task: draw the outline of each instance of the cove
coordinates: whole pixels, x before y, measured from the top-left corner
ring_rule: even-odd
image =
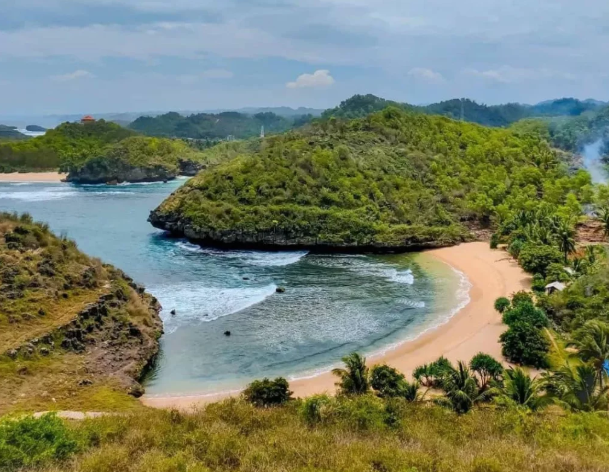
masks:
[[[356,350],[368,354],[385,350],[445,321],[467,298],[463,277],[449,267],[422,254],[380,255],[336,254],[311,254],[304,251],[274,252],[248,251],[226,251],[196,246],[183,240],[169,238],[146,222],[147,214],[184,181],[164,183],[111,186],[78,186],[54,183],[0,183],[0,211],[30,212],[35,219],[47,222],[53,230],[73,238],[82,250],[119,267],[148,289],[162,303],[165,334],[161,341],[161,354],[145,385],[149,395],[176,395],[215,392],[239,388],[255,378],[281,376],[292,378],[311,375],[328,370],[345,355]],[[275,293],[278,286],[287,288],[285,293]]]

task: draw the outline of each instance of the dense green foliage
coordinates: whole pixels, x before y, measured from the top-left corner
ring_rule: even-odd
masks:
[[[549,366],[547,355],[550,348],[550,344],[542,330],[549,325],[548,319],[543,310],[534,306],[531,296],[525,292],[519,292],[512,297],[511,306],[503,312],[503,321],[510,328],[500,336],[500,340],[503,345],[502,354],[511,362],[519,364],[541,368]]]
[[[311,116],[299,116],[288,118],[277,115],[271,112],[266,112],[249,115],[236,112],[225,112],[217,114],[209,114],[205,113],[183,116],[175,112],[171,112],[155,117],[141,117],[130,124],[130,128],[143,134],[151,136],[186,138],[197,139],[225,139],[230,136],[239,139],[246,139],[258,136],[263,125],[267,134],[274,134],[283,132],[297,126],[301,126],[311,120]]]
[[[136,135],[135,133],[116,124],[102,120],[84,124],[78,123],[63,123],[56,128],[47,131],[45,135],[19,142],[0,144],[0,172],[42,170],[53,170],[60,168],[66,172],[74,166],[80,165],[89,158],[102,155],[106,146],[116,143],[130,136]]]
[[[289,383],[283,378],[279,377],[273,380],[266,378],[262,380],[257,380],[248,385],[242,394],[245,400],[257,406],[265,407],[281,405],[284,404],[290,400],[292,392],[289,391]]]
[[[367,393],[370,389],[369,369],[366,365],[366,359],[357,353],[352,353],[342,359],[345,364],[345,368],[336,368],[331,372],[339,378],[339,382],[336,384],[340,393],[347,395],[357,395]]]
[[[441,115],[457,120],[461,119],[487,126],[503,127],[522,120],[533,117],[580,116],[586,112],[596,110],[602,107],[602,103],[566,98],[539,103],[533,106],[514,103],[488,106],[468,99],[453,99],[424,106],[416,106],[383,99],[370,94],[366,95],[356,95],[342,102],[339,106],[325,111],[321,117],[326,118],[332,117],[346,119],[360,118],[392,106],[408,110],[434,115]]]
[[[5,471],[19,470],[24,467],[43,465],[49,462],[57,462],[62,461],[78,451],[79,447],[78,442],[74,439],[75,435],[66,425],[63,421],[51,414],[47,414],[38,419],[27,417],[19,420],[9,419],[0,420],[0,470]]]
[[[318,123],[307,129],[266,140],[258,152],[246,154],[198,175],[162,204],[151,217],[153,222],[165,219],[179,222],[178,227],[190,227],[204,239],[216,239],[224,232],[236,233],[236,239],[259,235],[272,239],[279,237],[311,245],[384,246],[440,245],[460,241],[466,232],[461,223],[465,221],[486,225],[508,218],[517,211],[534,210],[546,200],[558,209],[588,197],[585,191],[589,181],[579,175],[570,177],[547,146],[536,139],[518,138],[510,132],[390,108],[366,118],[348,122],[332,121]]]

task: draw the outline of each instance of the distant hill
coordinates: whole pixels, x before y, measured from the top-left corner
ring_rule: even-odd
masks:
[[[252,115],[235,112],[224,112],[216,114],[202,113],[184,116],[176,112],[171,112],[155,117],[142,116],[130,124],[130,129],[151,136],[187,138],[194,139],[225,139],[229,136],[239,139],[245,139],[258,136],[263,125],[266,133],[271,134],[280,133],[310,121],[313,117],[309,115],[286,118],[271,112],[263,112]]]
[[[24,140],[29,138],[27,136],[19,132],[15,127],[11,126],[1,125],[0,123],[0,140]]]
[[[326,118],[332,117],[350,119],[362,117],[390,106],[396,106],[403,109],[435,115],[440,115],[493,127],[504,127],[523,119],[537,117],[570,116],[579,116],[584,113],[596,110],[602,107],[605,103],[589,99],[584,101],[572,98],[564,98],[542,102],[536,105],[528,105],[516,103],[510,103],[499,105],[490,105],[481,104],[469,99],[453,99],[423,106],[417,106],[405,103],[400,103],[368,94],[369,95],[356,95],[344,101],[337,107],[325,111],[322,116]]]

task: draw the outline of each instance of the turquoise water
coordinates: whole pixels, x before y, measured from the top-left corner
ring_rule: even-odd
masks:
[[[30,212],[37,220],[47,221],[56,233],[65,233],[77,242],[81,249],[123,269],[159,299],[164,308],[162,313],[165,329],[157,366],[146,381],[148,394],[179,394],[216,392],[240,387],[254,378],[281,375],[291,378],[315,374],[328,369],[346,354],[355,350],[366,353],[382,351],[405,339],[411,339],[448,318],[467,300],[467,282],[459,273],[427,256],[418,254],[371,256],[365,255],[318,255],[295,252],[224,251],[196,246],[184,240],[168,238],[147,223],[147,214],[184,181],[166,183],[110,186],[76,186],[53,183],[0,183],[0,211]],[[284,294],[275,293],[278,286],[287,288]],[[228,329],[230,337],[223,336]]]

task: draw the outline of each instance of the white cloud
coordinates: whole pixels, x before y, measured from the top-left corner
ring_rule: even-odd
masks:
[[[555,79],[574,80],[577,78],[572,74],[544,68],[518,68],[505,65],[495,69],[484,70],[470,69],[465,69],[461,72],[465,75],[480,78],[493,82],[505,84],[521,83],[523,82]]]
[[[286,87],[291,89],[304,88],[323,88],[331,86],[335,81],[328,70],[318,70],[311,74],[303,74],[298,77],[295,81],[286,83]]]
[[[410,70],[407,75],[430,83],[443,83],[445,80],[443,76],[439,73],[427,68],[416,67]]]
[[[61,82],[73,81],[75,80],[93,78],[96,76],[88,71],[79,69],[71,73],[60,75],[56,75],[51,77],[53,80]]]

